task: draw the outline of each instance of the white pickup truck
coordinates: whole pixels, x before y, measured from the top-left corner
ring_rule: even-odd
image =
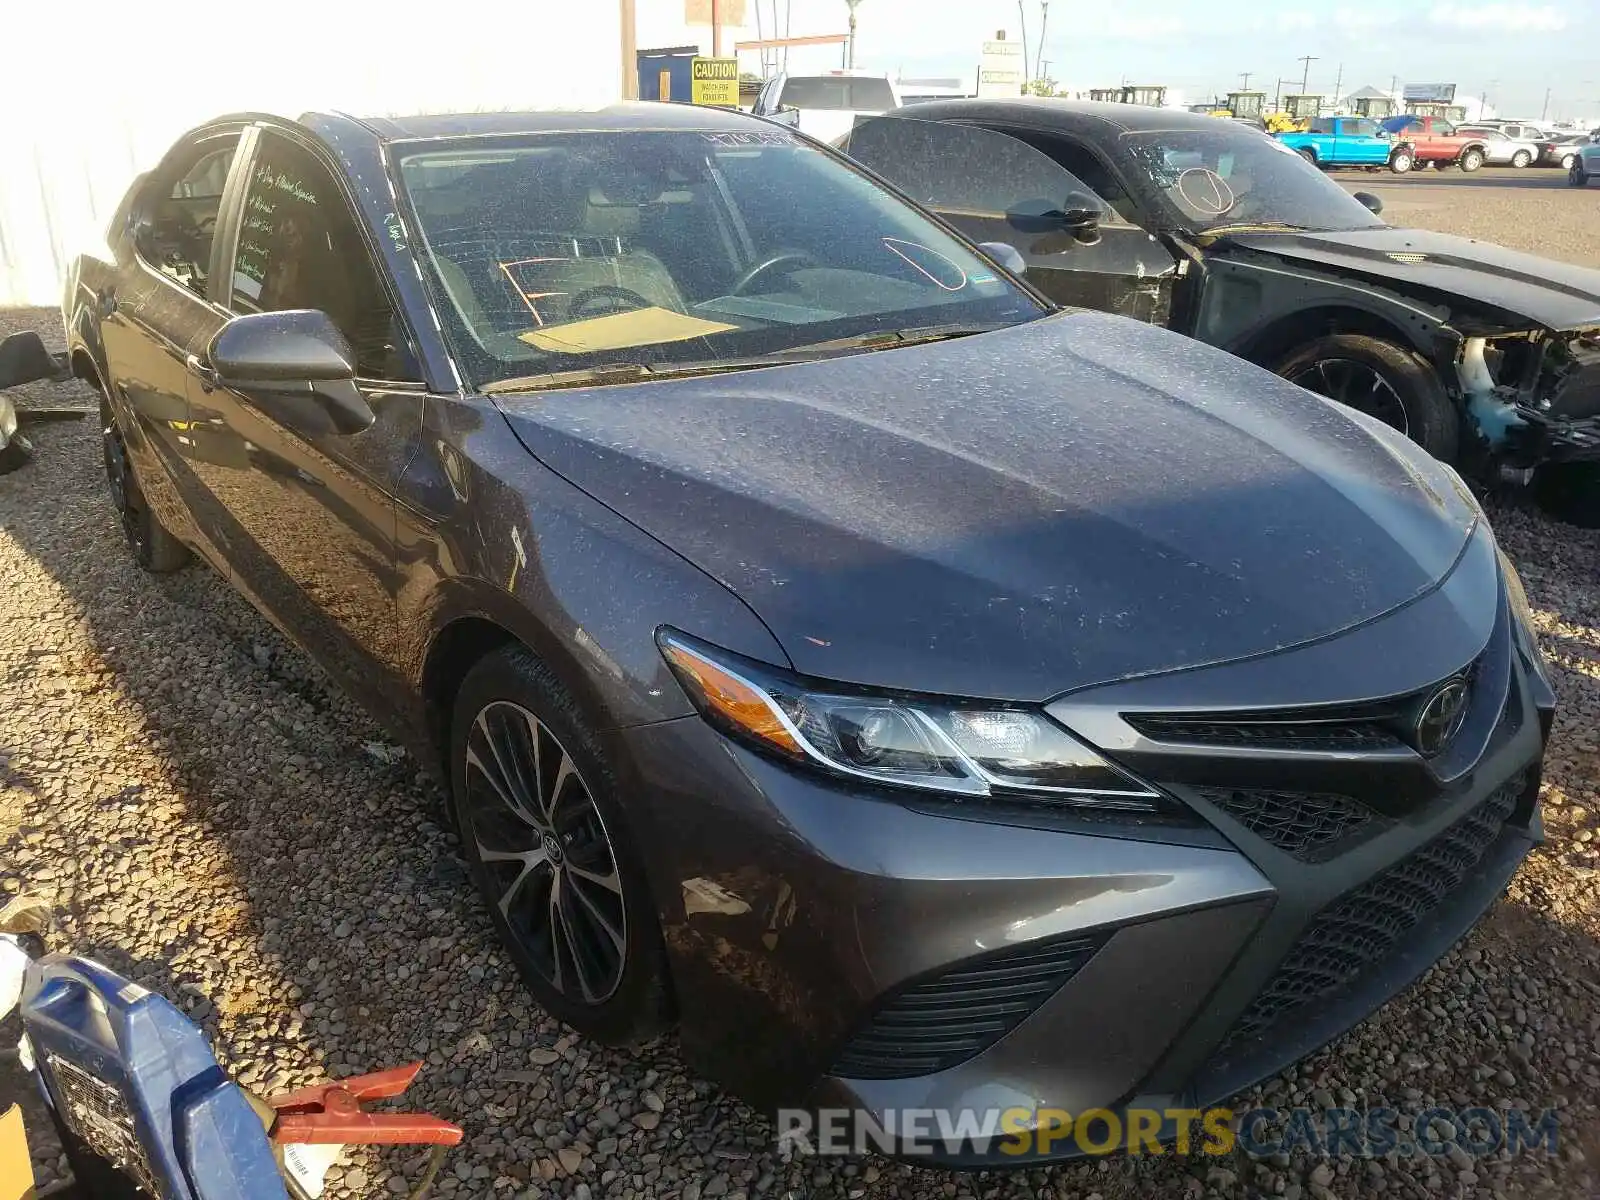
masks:
[[[764,84],[752,109],[753,114],[793,126],[810,136],[827,143],[834,143],[852,131],[857,117],[880,115],[901,105],[896,85],[885,76],[841,70],[825,74],[803,75],[778,74]]]

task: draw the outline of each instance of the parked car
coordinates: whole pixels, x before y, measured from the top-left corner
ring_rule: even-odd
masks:
[[[112,222],[106,251],[75,262],[63,301],[73,363],[102,392],[110,489],[134,555],[157,571],[197,555],[219,569],[447,782],[461,847],[495,926],[538,1001],[585,1034],[626,1045],[677,1019],[685,1061],[763,1105],[967,1108],[1197,1103],[1234,1092],[1337,1035],[1425,970],[1493,901],[1541,833],[1537,782],[1554,701],[1520,584],[1462,479],[1389,428],[1221,352],[1134,320],[1053,306],[966,241],[822,145],[749,116],[684,105],[622,106],[593,111],[392,118],[225,118],[183,137]],[[224,467],[190,453],[196,426],[243,449]],[[945,1159],[1027,1163],[990,1145],[934,1144]],[[1195,117],[1285,157],[1260,135]]]
[[[1484,127],[1498,129],[1513,140],[1536,142],[1544,140],[1553,132],[1551,127],[1525,121],[1496,119],[1479,120],[1473,124]]]
[[[1430,164],[1439,170],[1455,165],[1468,172],[1478,170],[1485,163],[1484,144],[1481,138],[1459,133],[1453,123],[1440,117],[1404,114],[1385,119],[1381,124],[1384,130],[1410,144],[1416,164]]]
[[[1486,161],[1492,165],[1508,165],[1519,169],[1528,167],[1538,159],[1540,152],[1538,143],[1531,140],[1515,139],[1501,129],[1478,125],[1461,125],[1456,127],[1458,133],[1482,139]]]
[[[1539,142],[1539,153],[1538,165],[1556,167],[1569,171],[1578,159],[1581,146],[1589,140],[1587,135],[1575,133],[1559,133],[1548,136]]]
[[[901,101],[896,84],[886,76],[850,71],[838,71],[819,75],[777,74],[763,86],[752,109],[753,113],[796,128],[822,142],[831,143],[847,133],[859,117],[880,114],[900,106]]]
[[[1356,166],[1372,167],[1387,166],[1396,173],[1406,173],[1416,161],[1409,140],[1395,137],[1368,117],[1320,117],[1312,120],[1307,131],[1281,133],[1274,135],[1286,146],[1314,165],[1325,168]]]
[[[849,153],[976,240],[1008,243],[1024,261],[1028,279],[1057,302],[1109,310],[1172,328],[1230,351],[1390,423],[1439,457],[1480,475],[1576,461],[1581,469],[1546,473],[1591,480],[1575,493],[1543,492],[1567,520],[1600,522],[1600,274],[1469,240],[1383,224],[1376,197],[1350,194],[1275,141],[1230,123],[1188,114],[1049,99],[929,102],[861,123],[848,140]]]
[[[1573,186],[1584,187],[1594,178],[1600,177],[1600,129],[1589,135],[1587,141],[1579,144],[1577,157],[1569,169],[1569,181]]]

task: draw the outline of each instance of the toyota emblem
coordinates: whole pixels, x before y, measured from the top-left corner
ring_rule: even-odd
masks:
[[[1468,711],[1469,687],[1465,677],[1456,677],[1442,684],[1424,703],[1416,720],[1414,735],[1415,744],[1421,753],[1430,757],[1442,752],[1456,736],[1465,720]]]

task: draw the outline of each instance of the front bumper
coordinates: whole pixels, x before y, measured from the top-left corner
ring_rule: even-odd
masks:
[[[1218,1101],[1282,1069],[1345,1031],[1417,977],[1480,917],[1542,834],[1535,799],[1554,697],[1517,650],[1506,605],[1483,595],[1481,571],[1378,623],[1284,657],[1090,690],[1051,709],[1193,810],[1194,821],[1142,824],[863,791],[793,770],[734,745],[694,718],[624,731],[682,1016],[682,1047],[691,1064],[763,1107],[866,1110],[892,1130],[900,1113],[942,1111],[974,1131],[1004,1111],[1184,1109]],[[1377,754],[1162,744],[1117,724],[1130,708],[1238,708],[1230,696],[1257,695],[1276,705],[1395,694],[1449,677],[1468,663],[1474,672],[1474,707],[1451,748],[1430,763],[1402,746]],[[1019,1155],[989,1140],[933,1137],[893,1144],[904,1156],[959,1166],[1024,1165],[1081,1152],[1069,1139]],[[1257,820],[1271,805],[1236,800],[1271,793],[1316,803],[1329,792],[1348,796],[1367,816],[1352,825],[1327,803],[1308,819]],[[1351,927],[1370,914],[1388,914],[1382,937]]]

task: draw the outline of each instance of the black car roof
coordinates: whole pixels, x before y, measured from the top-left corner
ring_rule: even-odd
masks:
[[[714,132],[738,132],[771,128],[768,122],[734,111],[679,103],[627,102],[589,108],[447,113],[398,116],[351,117],[347,114],[305,114],[299,122],[311,128],[340,117],[360,123],[383,141],[528,133],[584,131],[683,130]]]
[[[887,115],[943,120],[959,118],[1022,121],[1035,128],[1083,131],[1093,128],[1108,134],[1136,131],[1200,129],[1216,129],[1221,122],[1215,117],[1176,109],[1117,103],[1075,101],[1056,98],[1023,97],[985,100],[959,99],[927,101],[901,107]]]

